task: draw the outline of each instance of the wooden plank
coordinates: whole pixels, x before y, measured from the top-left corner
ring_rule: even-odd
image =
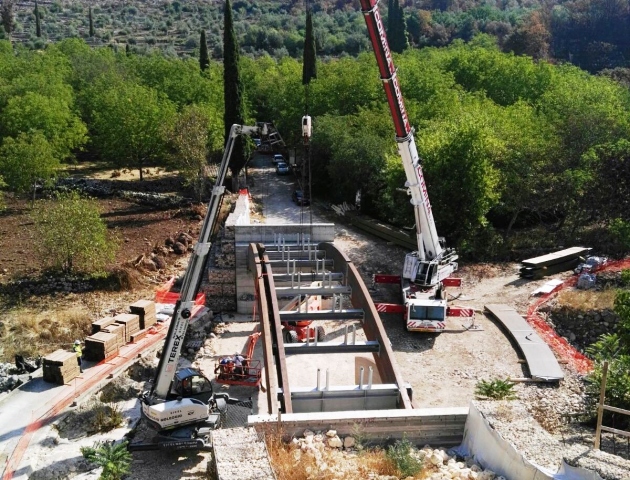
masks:
[[[619,408],[606,405],[603,405],[603,409],[606,410],[627,415],[630,415],[630,410],[626,410]]]
[[[601,425],[601,430],[604,431],[611,433],[616,434],[630,438],[630,432],[616,429],[610,427],[602,426]]]
[[[545,255],[524,260],[520,263],[530,267],[542,267],[557,264],[576,257],[582,256],[589,252],[592,248],[584,247],[573,247],[551,253]]]

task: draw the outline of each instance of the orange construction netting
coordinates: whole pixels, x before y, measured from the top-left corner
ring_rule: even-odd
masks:
[[[175,292],[170,291],[175,281],[175,277],[172,277],[171,279],[156,290],[155,299],[156,303],[167,304],[174,304],[180,299],[180,294]],[[205,305],[206,298],[204,293],[199,293],[195,299],[195,305]]]
[[[563,338],[558,335],[555,331],[545,320],[545,319],[538,309],[556,296],[562,289],[575,286],[579,275],[575,275],[562,284],[551,293],[538,297],[529,305],[527,315],[527,321],[535,328],[537,332],[547,343],[561,360],[566,361],[569,366],[580,374],[587,374],[593,369],[593,361],[578,351]],[[592,272],[611,271],[615,271],[630,268],[630,259],[609,262]]]

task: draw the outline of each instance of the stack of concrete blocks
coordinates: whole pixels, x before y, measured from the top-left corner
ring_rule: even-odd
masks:
[[[43,360],[43,380],[47,382],[62,385],[67,383],[79,376],[80,370],[75,352],[70,352],[60,349],[46,356]]]
[[[115,317],[114,316],[116,323],[124,326],[124,333],[125,343],[129,343],[131,340],[131,336],[140,330],[140,320],[139,315],[128,313],[120,314]]]
[[[149,329],[157,322],[155,302],[148,300],[140,300],[129,306],[130,312],[138,316],[139,320],[139,330],[131,335],[131,341],[135,342],[147,335]]]
[[[100,361],[117,354],[119,347],[119,337],[117,333],[109,333],[104,331],[100,331],[90,336],[85,339],[85,347],[83,353],[84,359],[92,361]]]

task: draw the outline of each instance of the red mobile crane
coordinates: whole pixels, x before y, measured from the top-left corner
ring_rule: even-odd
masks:
[[[421,164],[414,138],[414,131],[410,125],[382,19],[378,7],[378,0],[360,0],[361,5],[394,124],[398,149],[404,168],[407,180],[405,185],[411,198],[415,216],[417,246],[417,250],[406,255],[402,276],[378,276],[374,279],[386,283],[401,282],[404,306],[384,305],[378,311],[391,312],[404,312],[407,331],[442,332],[445,328],[446,316],[471,316],[475,314],[469,309],[449,307],[442,288],[449,286],[459,286],[462,280],[448,277],[458,268],[457,260],[458,256],[454,249],[444,249],[443,240],[437,233]]]

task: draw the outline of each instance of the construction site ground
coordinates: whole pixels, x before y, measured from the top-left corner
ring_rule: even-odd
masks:
[[[477,314],[476,321],[484,330],[430,335],[407,332],[398,315],[382,315],[383,321],[404,379],[412,385],[414,405],[421,407],[467,406],[474,397],[475,384],[482,379],[525,377],[527,373],[514,347],[494,322],[481,314]],[[517,264],[472,264],[462,266],[458,275],[464,279],[461,297],[452,303],[481,309],[486,303],[505,303],[524,313],[529,302],[531,292],[547,280],[528,281],[517,278]],[[61,426],[43,428],[35,434],[28,450],[29,463],[41,472],[28,478],[65,478],[60,472],[81,470],[80,446],[91,445],[97,440],[115,437],[121,433],[116,430],[104,436],[87,436],[78,425],[74,425],[75,437],[63,436]],[[335,223],[336,235],[335,243],[354,261],[368,286],[374,273],[397,274],[406,250],[360,232],[329,211],[314,205],[318,218]],[[566,379],[558,387],[521,383],[516,386],[518,401],[546,428],[560,438],[568,438],[561,421],[561,414],[583,411],[582,385],[577,375],[565,368]],[[208,478],[209,452],[162,452],[134,453],[131,478],[136,479]],[[222,316],[225,324],[200,352],[197,363],[210,377],[216,361],[223,355],[230,355],[243,350],[247,337],[256,325],[246,317],[231,316],[227,313]],[[93,315],[123,308],[139,298],[145,298],[161,277],[156,276],[139,290],[120,294],[95,293],[56,298],[56,304],[79,302],[87,306]],[[318,356],[316,364],[308,362],[306,374],[301,362],[292,367],[293,358],[289,362],[290,374],[298,384],[313,385],[316,381],[316,368],[335,372],[330,384],[347,382],[356,376],[356,365],[330,356]],[[256,181],[257,169],[268,178],[271,164],[249,168],[254,180],[252,195],[255,202],[274,200],[276,195],[290,195],[291,184]],[[137,242],[147,245],[171,234],[170,230],[197,229],[199,221],[184,217],[175,224],[166,226],[151,238],[142,234],[145,224],[135,227]],[[372,290],[375,302],[398,301],[397,287],[379,286]],[[230,387],[225,389],[238,398],[251,397],[255,404],[260,406],[261,391],[244,387]],[[124,413],[130,423],[139,416],[137,400],[125,400]],[[587,432],[583,434],[571,433],[573,442],[589,444],[590,438]],[[459,329],[465,321],[451,318],[448,328]],[[334,324],[325,326],[328,335],[340,335]],[[181,270],[186,264],[180,258],[172,268]],[[555,277],[565,278],[570,275],[566,272]],[[31,243],[24,239],[22,250]],[[91,296],[96,296],[97,300],[87,300]],[[337,372],[345,372],[340,379]],[[295,361],[305,359],[298,356]]]

